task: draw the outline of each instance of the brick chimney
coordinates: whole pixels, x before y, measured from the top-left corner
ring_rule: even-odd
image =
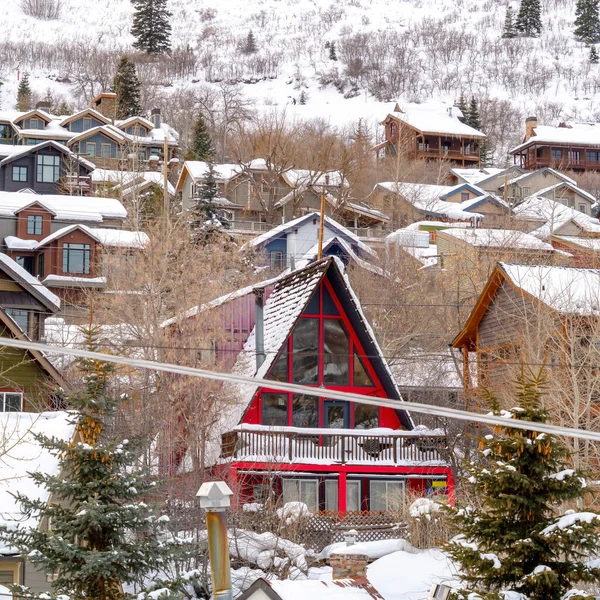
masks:
[[[525,142],[535,135],[534,130],[537,126],[537,117],[532,116],[527,118],[526,117],[525,126]]]
[[[108,92],[98,94],[92,101],[92,107],[106,117],[114,121],[116,119],[117,97],[117,93]]]

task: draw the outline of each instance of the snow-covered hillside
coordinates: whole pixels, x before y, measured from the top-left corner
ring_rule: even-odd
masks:
[[[382,101],[421,102],[431,98],[453,103],[461,93],[479,99],[484,126],[499,154],[521,137],[524,117],[535,113],[541,123],[555,124],[558,119],[600,120],[600,65],[589,63],[589,49],[573,37],[574,0],[545,0],[542,12],[544,30],[539,39],[501,39],[507,3],[492,0],[228,0],[218,3],[207,0],[171,0],[174,54],[166,66],[137,58],[141,78],[150,85],[143,97],[148,109],[153,102],[220,82],[240,82],[244,93],[259,111],[285,106],[289,115],[324,118],[337,125],[356,123],[360,117],[374,125],[389,109]],[[1,98],[3,108],[14,107],[18,72],[31,71],[33,89],[42,97],[48,88],[79,106],[111,82],[119,54],[132,51],[129,31],[133,10],[129,0],[64,0],[59,21],[39,21],[23,14],[19,0],[3,0],[3,32],[0,41],[0,76],[4,82]],[[257,40],[258,53],[244,55],[240,49],[250,29]],[[335,42],[338,61],[331,60],[325,42]],[[307,105],[298,105],[303,89]]]

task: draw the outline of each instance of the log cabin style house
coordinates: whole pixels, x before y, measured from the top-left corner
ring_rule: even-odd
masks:
[[[600,123],[561,123],[557,126],[538,125],[537,117],[527,117],[525,124],[525,135],[521,144],[510,150],[515,165],[529,171],[547,167],[558,169],[580,172],[600,170]]]
[[[385,126],[384,142],[375,147],[375,151],[384,151],[387,156],[401,155],[412,160],[446,160],[463,167],[474,166],[479,168],[481,159],[481,144],[486,138],[485,134],[464,123],[459,109],[455,107],[445,107],[422,105],[412,106],[404,111],[397,105],[381,124]]]
[[[396,383],[339,261],[332,256],[275,279],[251,287],[191,311],[164,324],[178,340],[185,335],[186,322],[207,310],[229,335],[224,342],[214,342],[216,362],[228,368],[227,361],[237,355],[232,372],[253,377],[308,385],[315,389],[312,395],[285,393],[257,385],[227,386],[223,397],[236,399],[224,412],[215,431],[221,434],[219,455],[214,457],[213,476],[227,479],[239,489],[239,505],[281,498],[284,502],[303,501],[311,511],[385,511],[397,508],[407,492],[426,495],[436,491],[453,502],[455,481],[443,450],[445,443],[442,433],[416,430],[409,414],[404,410],[328,399],[327,389],[354,392],[370,397],[401,399]],[[174,454],[170,460],[181,463],[183,456]]]

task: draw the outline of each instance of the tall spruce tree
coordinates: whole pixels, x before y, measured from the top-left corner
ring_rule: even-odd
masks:
[[[136,39],[133,46],[138,49],[146,52],[149,54],[160,54],[171,51],[171,28],[170,21],[171,13],[167,9],[167,0],[131,0],[135,10],[131,32]]]
[[[25,72],[23,75],[19,83],[17,91],[17,110],[22,111],[27,111],[31,109],[32,95],[32,91],[30,85],[29,73]]]
[[[592,64],[596,64],[599,62],[600,58],[597,51],[595,46],[591,45],[593,46],[590,47],[589,60]]]
[[[0,540],[17,550],[43,572],[53,574],[52,588],[55,594],[63,594],[74,599],[123,600],[122,584],[143,583],[181,554],[182,546],[165,541],[160,532],[164,519],[156,516],[146,502],[157,492],[152,481],[136,467],[139,448],[126,440],[114,441],[107,439],[105,428],[120,402],[109,394],[108,384],[114,370],[110,363],[89,359],[79,359],[78,368],[84,379],[86,390],[67,399],[74,412],[76,439],[65,443],[52,437],[37,436],[39,443],[59,459],[59,472],[55,475],[31,474],[37,485],[44,486],[51,494],[52,502],[48,503],[17,494],[23,513],[36,515],[52,524],[50,530],[22,527],[1,527]],[[84,331],[87,350],[97,351],[97,328],[91,327]],[[19,588],[19,594],[30,595]]]
[[[195,199],[192,209],[193,221],[194,227],[201,227],[205,222],[214,218],[215,202],[219,196],[219,192],[216,177],[216,173],[213,162],[208,160],[207,167],[207,171],[201,182],[197,187]]]
[[[593,44],[600,41],[600,20],[598,4],[598,0],[578,0],[576,6],[575,19],[574,23],[575,27],[574,32],[579,39],[587,44]]]
[[[514,13],[509,3],[506,10],[506,12],[503,33],[502,37],[508,39],[516,37],[517,33],[515,23],[515,18]]]
[[[468,111],[469,109],[468,104],[463,93],[461,93],[460,97],[456,105],[459,110],[461,111],[462,115],[462,121],[466,123],[467,123],[468,119]]]
[[[200,160],[210,162],[210,161],[214,155],[214,147],[203,115],[199,113],[194,124],[192,142],[186,157],[190,160]]]
[[[521,0],[520,6],[515,25],[517,32],[526,37],[536,37],[540,34],[542,29],[540,0]]]
[[[468,117],[466,123],[470,126],[479,131],[481,131],[482,127],[479,111],[476,99],[472,97],[469,104],[468,113]]]
[[[244,44],[241,51],[245,54],[252,54],[257,52],[258,50],[255,37],[252,30],[250,30],[247,35]]]
[[[117,95],[117,119],[124,119],[141,114],[140,93],[140,82],[137,75],[135,64],[126,56],[121,58],[118,67],[113,83],[113,90]]]
[[[501,412],[493,394],[487,394],[493,412],[505,416],[508,425],[495,427],[491,433],[480,440],[478,456],[465,467],[469,485],[467,498],[473,501],[471,505],[450,509],[453,523],[461,533],[446,546],[446,551],[459,567],[464,587],[457,595],[466,598],[473,592],[484,600],[499,600],[509,591],[520,593],[530,600],[560,600],[572,587],[582,582],[600,582],[600,569],[594,563],[586,564],[598,549],[600,516],[592,512],[577,513],[568,510],[562,517],[556,514],[562,503],[580,501],[584,493],[585,481],[580,473],[568,467],[568,458],[564,445],[557,437],[510,427],[510,420],[526,420],[541,423],[547,422],[548,414],[542,407],[542,380],[541,375],[520,378],[515,387],[515,408]]]
[[[329,48],[328,46],[329,52],[329,59],[333,61],[337,61],[337,56],[335,42],[333,42],[333,41],[329,43]]]

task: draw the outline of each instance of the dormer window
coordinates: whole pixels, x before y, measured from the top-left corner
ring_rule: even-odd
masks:
[[[92,122],[91,118],[83,118],[83,132],[92,128]]]

